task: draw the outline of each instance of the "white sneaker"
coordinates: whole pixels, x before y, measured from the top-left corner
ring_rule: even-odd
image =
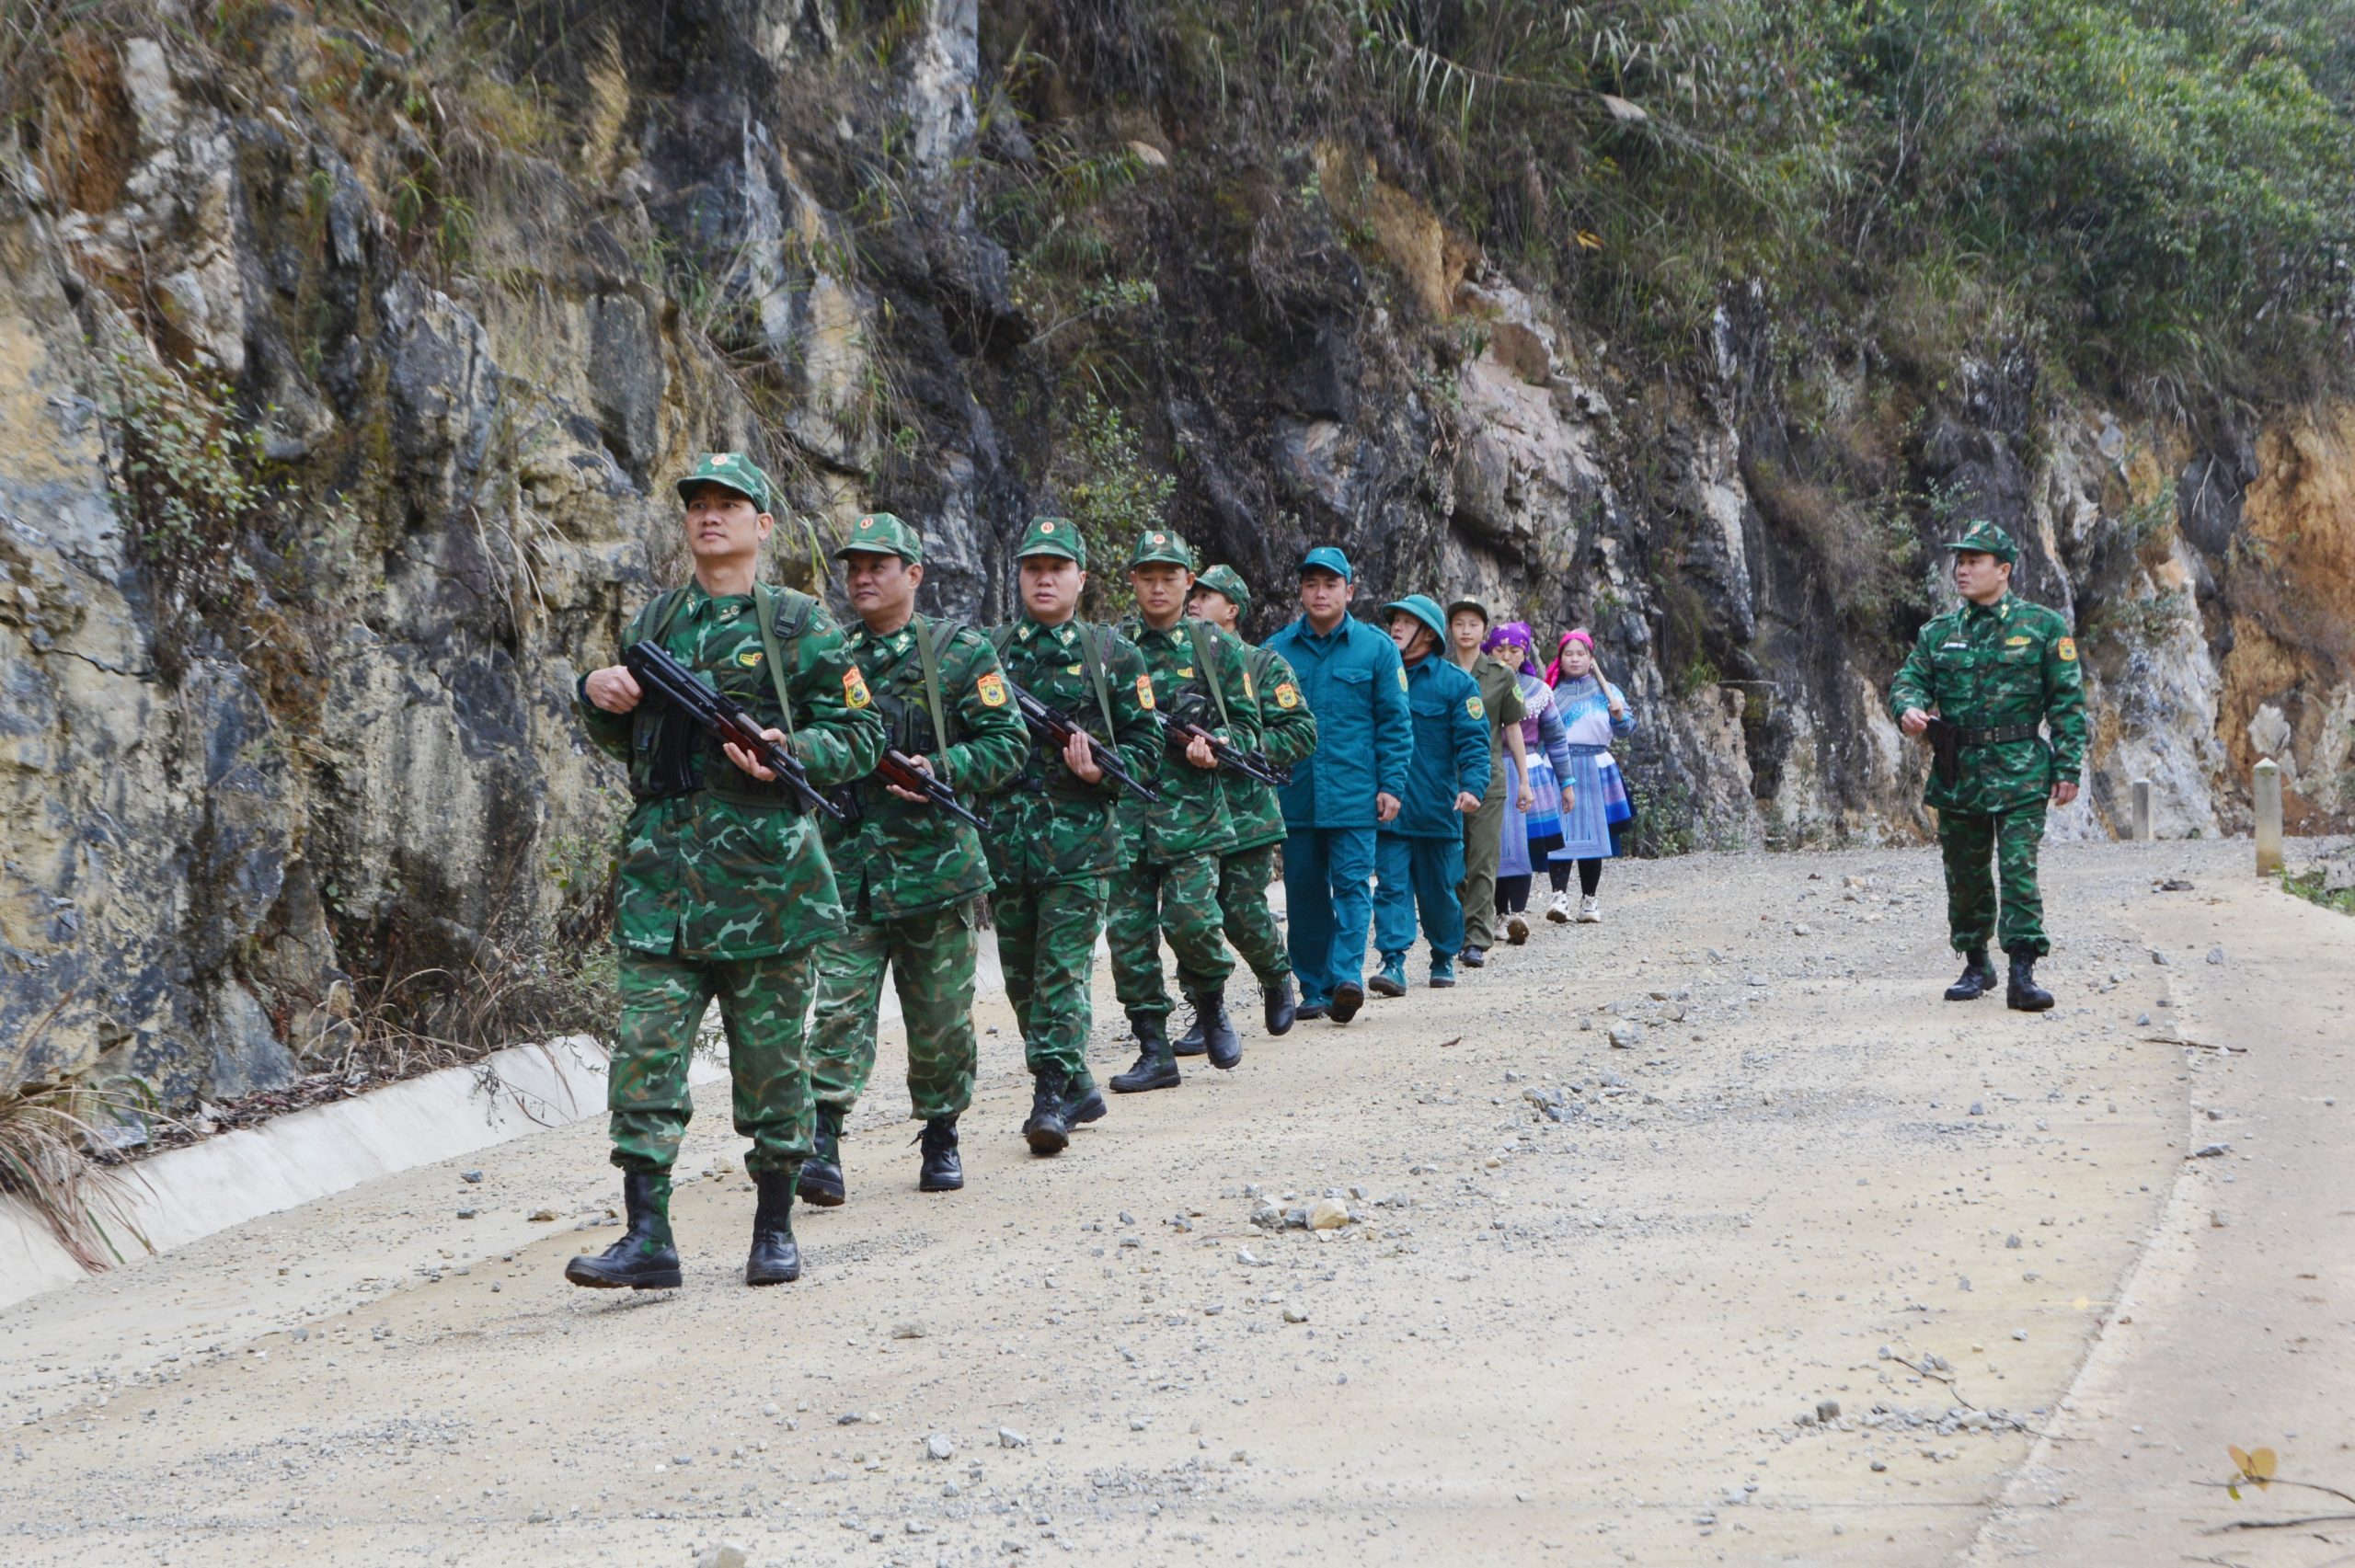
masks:
[[[1568,923],[1573,919],[1569,895],[1564,890],[1555,893],[1546,911],[1547,921],[1558,923]]]
[[[1509,914],[1506,923],[1506,930],[1509,941],[1513,944],[1522,944],[1525,943],[1530,932],[1529,923],[1524,913],[1517,910]]]
[[[1602,920],[1599,910],[1596,897],[1587,896],[1581,898],[1577,917],[1579,923],[1600,923]]]

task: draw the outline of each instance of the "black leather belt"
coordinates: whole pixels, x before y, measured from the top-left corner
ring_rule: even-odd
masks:
[[[1957,726],[1959,743],[1963,746],[1985,746],[2039,738],[2040,728],[2039,723],[2022,723],[2011,725],[1976,728]]]

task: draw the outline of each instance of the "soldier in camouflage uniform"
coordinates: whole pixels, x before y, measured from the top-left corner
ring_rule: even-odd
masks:
[[[819,947],[810,1075],[816,1102],[816,1150],[801,1168],[797,1190],[805,1202],[830,1207],[845,1200],[839,1141],[844,1121],[873,1070],[883,969],[892,970],[907,1035],[908,1084],[914,1116],[923,1120],[920,1191],[952,1191],[963,1186],[956,1122],[970,1103],[977,1062],[972,1022],[977,904],[992,885],[979,832],[925,800],[872,775],[836,793],[847,820],[825,823],[824,839],[849,921],[844,933]],[[1027,734],[989,639],[971,628],[917,613],[913,602],[924,575],[922,544],[913,528],[884,512],[860,518],[835,555],[844,561],[847,593],[861,621],[850,629],[845,650],[861,671],[886,729],[887,743],[956,790],[969,809],[1015,774],[1028,749]]]
[[[1034,1103],[1023,1130],[1033,1153],[1050,1156],[1067,1147],[1073,1126],[1102,1117],[1106,1104],[1086,1066],[1094,948],[1104,921],[1108,878],[1125,858],[1115,803],[1121,787],[1097,765],[1080,736],[1058,750],[1032,735],[1018,776],[994,800],[988,850],[1000,962],[1034,1078]],[[1137,650],[1109,630],[1079,621],[1075,612],[1086,578],[1086,546],[1076,525],[1064,518],[1033,520],[1017,550],[1022,614],[992,635],[1008,680],[1116,750],[1129,773],[1152,788],[1161,747],[1151,714],[1152,685]]]
[[[1274,787],[1230,771],[1220,775],[1236,842],[1221,859],[1218,899],[1227,942],[1253,971],[1262,989],[1264,1023],[1270,1036],[1282,1036],[1295,1021],[1297,1001],[1292,964],[1266,897],[1285,830]],[[1256,752],[1280,771],[1315,751],[1317,727],[1289,667],[1275,652],[1244,642],[1245,691],[1228,703],[1240,746]],[[1189,612],[1240,639],[1240,617],[1250,602],[1249,588],[1233,567],[1220,564],[1200,575],[1189,600]],[[1171,1043],[1177,1056],[1201,1055],[1205,1048],[1199,1017],[1186,1034]]]
[[[617,867],[615,916],[621,1012],[608,1083],[614,1163],[623,1170],[628,1229],[603,1254],[572,1258],[566,1277],[580,1286],[667,1289],[682,1282],[667,1212],[671,1169],[692,1109],[687,1073],[700,1022],[717,999],[729,1044],[736,1130],[753,1141],[744,1163],[759,1188],[747,1284],[786,1283],[800,1273],[789,1217],[796,1169],[810,1151],[810,1094],[802,1042],[814,944],[841,931],[844,912],[818,831],[791,790],[749,753],[720,742],[665,703],[648,702],[625,664],[584,675],[576,696],[592,742],[629,766],[634,800]],[[622,633],[621,647],[650,637],[748,712],[824,786],[866,774],[879,756],[883,728],[836,624],[813,598],[756,581],[759,555],[773,529],[770,481],[748,458],[733,452],[707,454],[678,486],[695,578],[641,609]]]
[[[1135,1065],[1109,1082],[1115,1092],[1132,1093],[1176,1087],[1181,1082],[1165,1024],[1172,1004],[1164,982],[1159,939],[1165,932],[1177,956],[1179,983],[1192,1008],[1206,1053],[1214,1068],[1229,1070],[1241,1060],[1240,1041],[1223,1006],[1223,988],[1234,964],[1222,937],[1218,889],[1221,856],[1235,842],[1218,763],[1210,743],[1196,737],[1165,753],[1157,806],[1125,798],[1120,807],[1129,858],[1114,878],[1109,933],[1117,992],[1141,1049]],[[1211,731],[1221,742],[1238,744],[1228,705],[1242,701],[1247,675],[1239,641],[1183,612],[1194,580],[1192,551],[1180,535],[1164,527],[1143,531],[1130,556],[1130,580],[1141,612],[1119,629],[1141,652],[1152,679],[1155,705]]]
[[[1994,984],[1986,944],[1993,934],[2011,958],[2006,1004],[2027,1012],[2048,1009],[2054,1000],[2035,979],[2033,964],[2049,951],[2036,871],[2047,802],[2064,807],[2076,798],[2086,738],[2082,674],[2068,622],[2058,612],[2019,599],[2008,590],[2017,547],[2002,528],[1977,521],[1949,544],[1961,606],[1927,623],[1891,685],[1888,706],[1908,735],[1931,734],[1942,758],[1925,790],[1925,803],[1936,809],[1946,874],[1951,944],[1967,956],[1963,976],[1945,993],[1948,1001],[1973,1001]],[[2050,726],[2050,743],[2039,736],[2039,725]]]

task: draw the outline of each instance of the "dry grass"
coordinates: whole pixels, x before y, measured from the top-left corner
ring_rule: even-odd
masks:
[[[124,1202],[128,1175],[105,1138],[108,1129],[139,1117],[145,1108],[134,1099],[78,1085],[35,1085],[0,1102],[0,1191],[28,1203],[65,1251],[92,1274],[127,1261],[115,1238],[121,1234],[146,1252],[152,1250],[129,1219]]]

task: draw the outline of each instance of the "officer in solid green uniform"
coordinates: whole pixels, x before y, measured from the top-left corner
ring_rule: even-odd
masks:
[[[2018,550],[2008,533],[1990,522],[1974,521],[1949,545],[1961,606],[1927,623],[1890,686],[1888,707],[1909,736],[1930,736],[1938,758],[1924,798],[1936,812],[1947,887],[1950,938],[1967,967],[1945,996],[1951,1001],[1973,1001],[1994,984],[1986,944],[1993,934],[2011,957],[2007,1005],[2028,1012],[2051,1008],[2054,999],[2036,981],[2033,964],[2049,951],[2036,871],[2047,803],[2065,807],[2076,797],[2086,742],[2082,672],[2068,623],[2060,613],[2013,596],[2008,588]]]
[[[1285,1034],[1296,1020],[1297,994],[1288,951],[1266,898],[1285,830],[1274,787],[1237,773],[1223,770],[1220,775],[1235,831],[1235,844],[1221,858],[1218,899],[1226,941],[1253,971],[1263,991],[1263,1021],[1271,1036]],[[1228,704],[1240,746],[1258,754],[1275,770],[1285,770],[1315,751],[1317,726],[1289,667],[1276,653],[1240,640],[1240,617],[1250,602],[1249,588],[1233,567],[1220,564],[1200,574],[1188,601],[1189,613],[1238,638],[1245,655],[1244,692]],[[1199,1017],[1186,1034],[1171,1043],[1177,1056],[1201,1055],[1205,1049]]]
[[[987,841],[1000,963],[1034,1079],[1034,1100],[1023,1130],[1033,1153],[1051,1156],[1067,1146],[1074,1125],[1101,1118],[1106,1104],[1086,1064],[1094,950],[1104,922],[1109,878],[1125,860],[1117,805],[1121,787],[1094,761],[1086,736],[1053,748],[1034,732],[1017,779],[994,798]],[[1137,650],[1109,629],[1076,619],[1086,578],[1086,546],[1076,525],[1065,518],[1033,519],[1017,549],[1021,615],[993,635],[1007,680],[1118,752],[1122,768],[1150,789],[1161,748],[1151,714],[1152,684]]]
[[[626,664],[586,674],[576,695],[592,742],[628,765],[635,807],[624,828],[615,903],[621,1009],[608,1084],[614,1163],[623,1169],[627,1230],[602,1254],[572,1258],[565,1274],[577,1286],[668,1288],[682,1282],[667,1210],[672,1165],[692,1109],[687,1073],[700,1022],[716,999],[729,1044],[735,1130],[753,1141],[743,1163],[759,1189],[746,1283],[790,1282],[800,1271],[789,1218],[797,1167],[810,1153],[810,1093],[802,1032],[810,1000],[811,948],[843,929],[843,908],[817,830],[797,795],[747,752],[719,741],[666,702],[649,702]],[[619,646],[651,638],[747,712],[824,787],[867,773],[881,753],[883,727],[836,624],[814,598],[757,581],[759,556],[774,528],[769,479],[742,453],[708,453],[678,486],[694,581],[661,594],[629,622]]]
[[[1465,926],[1461,957],[1467,967],[1483,967],[1496,932],[1495,896],[1507,790],[1521,780],[1521,810],[1529,809],[1528,772],[1521,725],[1526,715],[1515,668],[1481,650],[1490,624],[1488,608],[1478,601],[1464,598],[1448,606],[1447,658],[1475,678],[1490,731],[1489,780],[1478,809],[1463,820],[1465,875],[1457,891]],[[1509,754],[1514,765],[1509,770],[1504,763]]]
[[[1235,843],[1218,762],[1210,741],[1197,736],[1165,749],[1156,805],[1130,797],[1120,804],[1128,859],[1113,879],[1108,936],[1117,992],[1140,1048],[1134,1067],[1109,1081],[1115,1092],[1132,1093],[1176,1087],[1181,1081],[1165,1024],[1172,1005],[1163,978],[1159,940],[1166,933],[1177,957],[1180,989],[1189,999],[1212,1066],[1226,1070],[1240,1062],[1241,1043],[1223,1005],[1223,988],[1234,964],[1223,938],[1218,893],[1220,858]],[[1174,529],[1143,529],[1132,551],[1128,572],[1139,612],[1119,629],[1140,651],[1152,680],[1155,708],[1207,730],[1221,743],[1238,744],[1229,699],[1241,702],[1246,677],[1241,642],[1184,612],[1194,580],[1192,551]]]
[[[908,1085],[914,1116],[924,1122],[918,1186],[926,1193],[958,1190],[963,1184],[956,1123],[970,1103],[977,1064],[972,1021],[978,901],[991,889],[985,853],[977,830],[915,794],[872,775],[836,792],[846,819],[825,824],[825,842],[849,921],[844,933],[819,947],[811,1072],[816,1117],[816,1151],[801,1167],[797,1191],[805,1202],[830,1207],[845,1200],[839,1141],[844,1122],[873,1070],[883,970],[892,970],[907,1037]],[[989,638],[970,627],[917,612],[913,604],[924,576],[924,549],[914,530],[889,512],[858,518],[837,553],[856,622],[844,645],[871,692],[890,746],[953,789],[968,809],[1015,775],[1028,749],[1028,737]]]

